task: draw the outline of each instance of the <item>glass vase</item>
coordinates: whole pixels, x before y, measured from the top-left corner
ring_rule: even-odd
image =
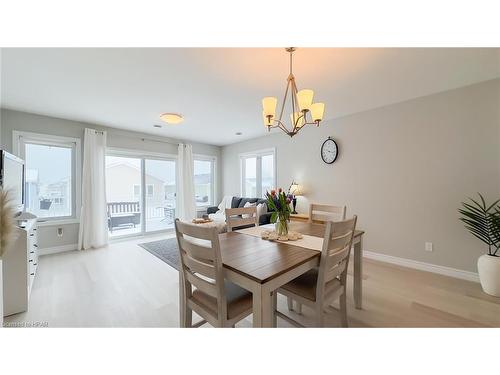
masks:
[[[288,235],[288,220],[285,219],[287,218],[282,217],[278,217],[278,218],[275,224],[275,229],[278,235],[280,236],[284,236]]]

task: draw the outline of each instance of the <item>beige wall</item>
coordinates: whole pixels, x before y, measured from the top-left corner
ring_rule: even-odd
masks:
[[[365,250],[476,272],[476,259],[484,250],[481,243],[468,234],[459,221],[457,210],[462,200],[478,191],[484,193],[489,199],[500,198],[500,79],[482,83],[352,115],[324,123],[320,128],[309,127],[292,139],[280,132],[256,139],[222,147],[224,194],[238,194],[240,190],[239,165],[238,154],[248,151],[277,147],[277,185],[287,188],[293,179],[302,184],[307,195],[298,199],[298,212],[306,212],[309,201],[348,205],[348,215],[359,214],[359,228],[366,230]],[[320,146],[329,135],[339,143],[340,156],[333,165],[325,165],[320,159]],[[434,242],[434,252],[424,252],[425,241]]]
[[[146,134],[127,131],[80,122],[11,110],[1,108],[0,112],[1,128],[0,148],[12,152],[12,134],[14,130],[81,138],[83,142],[84,129],[88,127],[100,130],[105,130],[109,133],[107,138],[109,147],[157,153],[172,154],[177,154],[177,145],[149,141],[143,142],[141,138],[155,139],[165,141],[169,139]],[[46,226],[39,228],[39,248],[44,248],[76,244],[78,236],[78,224],[66,224],[68,225]],[[193,153],[198,154],[216,156],[219,164],[221,151],[220,147],[205,144],[193,143]],[[221,187],[221,179],[220,168],[216,168],[217,186]],[[64,237],[57,237],[57,227],[64,227]],[[220,193],[220,188],[217,193],[217,200]],[[171,139],[172,143],[178,141]]]

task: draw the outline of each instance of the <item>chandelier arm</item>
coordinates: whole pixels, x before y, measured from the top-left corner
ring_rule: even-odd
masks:
[[[296,88],[295,81],[293,78],[292,85],[292,97],[291,95],[292,103],[292,118],[295,118],[295,114],[296,98]],[[295,126],[294,124],[294,129],[292,130],[295,130]]]
[[[277,125],[271,125],[268,127],[275,128],[280,128],[280,129],[285,131],[288,132],[288,131],[282,121],[275,119],[272,120],[277,123],[275,124]]]
[[[321,121],[313,121],[311,122],[305,122],[304,125],[315,125],[319,126],[319,122]]]
[[[279,121],[281,121],[283,114],[287,97],[289,89],[290,84],[290,80],[288,78],[287,83],[287,84],[284,96],[282,103],[279,119]]]
[[[304,118],[304,123],[305,121],[305,114],[304,112],[300,112],[303,114],[300,116],[298,116],[295,120],[295,109],[292,101],[293,114],[292,117],[294,120],[292,124],[293,126],[293,130],[291,130],[295,133],[297,133],[300,128],[299,126],[298,128],[298,124],[301,118]],[[294,92],[293,99],[294,97],[296,101],[298,101],[297,96],[296,98],[297,92],[297,88],[294,80],[292,90]],[[296,103],[297,107],[298,109],[298,103]]]

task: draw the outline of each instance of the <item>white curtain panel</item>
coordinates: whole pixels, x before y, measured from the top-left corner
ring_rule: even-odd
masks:
[[[184,221],[190,221],[196,217],[195,187],[194,184],[194,162],[192,150],[192,145],[188,144],[179,144],[178,149],[177,174],[177,178],[176,182],[177,186],[176,203],[176,217]]]
[[[108,243],[108,237],[106,199],[105,168],[106,140],[106,132],[99,132],[93,129],[85,129],[82,182],[82,202],[79,232],[78,250],[103,247]]]

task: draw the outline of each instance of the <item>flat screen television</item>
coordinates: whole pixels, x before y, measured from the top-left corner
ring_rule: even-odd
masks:
[[[11,191],[11,199],[12,199],[17,213],[24,211],[24,195],[25,173],[25,164],[23,160],[3,150],[0,150],[0,186]]]

